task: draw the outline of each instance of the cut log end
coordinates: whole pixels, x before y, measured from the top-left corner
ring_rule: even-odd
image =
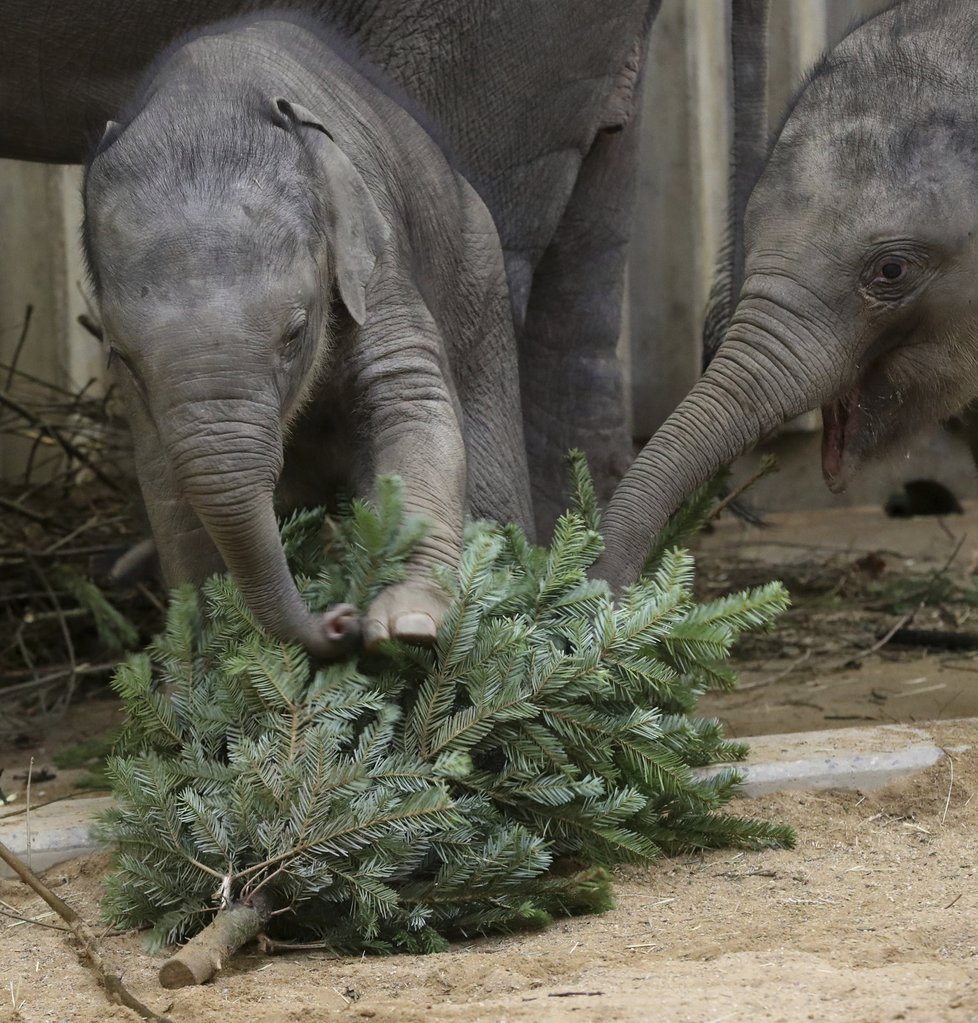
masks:
[[[237,903],[217,914],[210,924],[163,964],[159,972],[159,981],[162,987],[169,989],[204,984],[221,970],[226,960],[239,949],[259,935],[267,923],[271,913],[271,904],[260,896],[250,905]]]
[[[198,955],[184,955],[182,951],[165,962],[159,972],[159,981],[162,987],[172,989],[203,984],[219,971],[221,964],[214,961],[213,957],[202,954]]]

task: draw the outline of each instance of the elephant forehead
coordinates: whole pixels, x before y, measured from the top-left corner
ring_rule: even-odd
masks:
[[[830,275],[840,268],[860,266],[874,246],[886,242],[918,241],[943,251],[953,251],[965,241],[967,231],[942,201],[938,192],[914,195],[911,190],[881,187],[881,182],[855,184],[842,192],[833,188],[801,190],[790,193],[781,190],[776,195],[756,193],[745,223],[748,270],[795,262],[809,275],[821,272]]]
[[[313,304],[318,293],[317,280],[311,268],[298,268],[293,275],[263,275],[260,279],[249,280],[243,275],[222,279],[215,276],[180,277],[174,274],[150,281],[140,287],[137,295],[129,285],[118,286],[112,279],[105,285],[102,303],[107,309],[136,312],[143,321],[173,326],[183,323],[204,331],[236,329],[236,325],[252,325],[261,330],[266,323],[273,323]]]
[[[780,133],[770,158],[768,179],[776,175],[782,184],[784,201],[798,208],[821,205],[820,216],[848,222],[862,214],[871,220],[893,215],[895,206],[928,215],[943,194],[961,184],[973,190],[978,183],[978,153],[973,132],[978,110],[974,97],[973,4],[941,4],[945,24],[923,5],[901,4],[857,29],[824,58],[799,96]],[[958,29],[951,28],[957,18],[964,18]]]
[[[314,268],[308,265],[289,275],[265,275],[251,281],[241,274],[229,280],[211,276],[182,276],[173,272],[154,279],[146,277],[143,284],[111,278],[103,282],[101,309],[106,331],[113,340],[124,345],[154,348],[161,344],[169,346],[206,343],[208,347],[218,346],[226,340],[252,339],[266,347],[269,339],[275,340],[301,315],[314,306],[318,290]]]
[[[806,133],[784,132],[752,196],[745,225],[748,238],[772,240],[778,234],[817,240],[824,248],[842,250],[887,236],[924,238],[939,232],[947,238],[956,233],[956,224],[948,222],[949,214],[971,208],[978,183],[978,167],[973,151],[960,147],[956,119],[947,120],[934,113],[918,122],[898,119],[882,126],[879,117],[869,114],[810,124]]]
[[[246,202],[214,203],[201,199],[154,212],[132,202],[118,203],[110,214],[97,221],[92,236],[93,257],[99,268],[103,289],[152,290],[181,294],[199,284],[239,284],[252,290],[274,285],[285,274],[300,284],[311,272],[302,268],[317,261],[314,246],[315,234],[297,217],[285,211],[269,213]]]

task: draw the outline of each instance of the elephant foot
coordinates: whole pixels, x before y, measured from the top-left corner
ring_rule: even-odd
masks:
[[[449,602],[449,596],[434,584],[405,582],[388,588],[371,604],[363,623],[364,644],[367,649],[373,649],[386,640],[393,639],[428,646],[433,645]]]

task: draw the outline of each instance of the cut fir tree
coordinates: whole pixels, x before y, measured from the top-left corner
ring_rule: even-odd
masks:
[[[234,584],[224,576],[174,594],[164,633],[118,671],[115,682],[130,718],[120,752],[108,764],[118,804],[102,823],[102,838],[117,851],[102,911],[118,927],[151,927],[148,944],[155,949],[202,932],[162,967],[161,981],[168,986],[203,982],[241,944],[260,935],[267,947],[316,945],[344,953],[441,950],[451,938],[542,926],[555,915],[597,911],[611,906],[609,866],[688,849],[792,843],[791,829],[722,812],[739,779],[733,769],[698,778],[691,768],[741,759],[746,747],[723,739],[718,722],[690,716],[704,690],[734,684],[725,656],[741,631],[767,625],[788,603],[779,583],[701,604],[691,598],[692,560],[683,550],[668,550],[618,602],[586,572],[601,551],[597,505],[582,455],[571,459],[575,506],[560,519],[549,549],[531,545],[518,527],[481,522],[469,525],[461,568],[440,578],[453,597],[433,650],[390,644],[382,653],[315,668],[302,650],[260,634]],[[363,608],[380,589],[398,580],[424,523],[403,516],[399,483],[381,479],[373,505],[359,500],[335,523],[316,512],[301,512],[283,526],[283,539],[306,600],[317,611],[345,601]]]

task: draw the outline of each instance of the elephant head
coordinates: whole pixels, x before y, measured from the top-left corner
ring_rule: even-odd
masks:
[[[330,134],[323,119],[290,100],[262,94],[216,96],[194,88],[192,74],[171,85],[155,85],[135,115],[123,127],[111,122],[88,168],[84,186],[86,252],[117,384],[124,395],[136,445],[137,468],[168,584],[199,580],[227,566],[261,626],[280,639],[301,641],[313,654],[328,655],[353,622],[342,613],[316,617],[304,606],[287,566],[273,510],[273,494],[283,461],[283,442],[318,375],[327,368],[332,338],[331,307],[360,324],[365,320],[367,285],[389,232],[358,170]]]
[[[789,418],[821,405],[823,413],[822,469],[829,488],[840,492],[859,464],[906,442],[919,427],[951,416],[978,394],[978,304],[973,296],[978,263],[978,83],[971,46],[978,27],[971,4],[903,4],[864,24],[827,56],[798,96],[746,207],[743,285],[726,334],[707,371],[634,462],[612,499],[605,520],[606,552],[592,571],[618,588],[637,577],[655,535],[692,490]]]

